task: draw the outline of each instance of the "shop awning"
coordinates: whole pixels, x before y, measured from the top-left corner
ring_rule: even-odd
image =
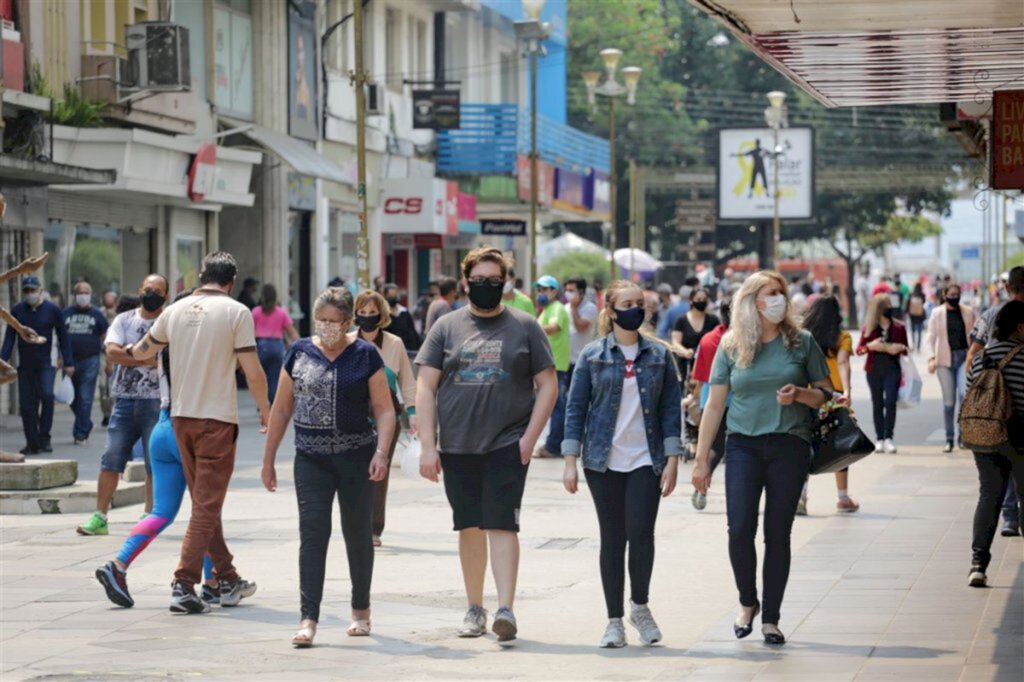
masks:
[[[21,184],[43,185],[62,184],[84,184],[103,185],[113,183],[117,176],[116,170],[100,170],[52,162],[20,158],[9,154],[1,154],[0,159],[0,183],[5,181]]]
[[[253,125],[239,131],[268,150],[269,152],[282,159],[298,173],[342,184],[354,184],[353,179],[343,168],[321,155],[309,144],[279,132]]]

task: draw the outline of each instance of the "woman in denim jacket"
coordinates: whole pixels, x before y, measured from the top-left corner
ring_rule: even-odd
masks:
[[[681,445],[681,393],[676,369],[668,345],[639,331],[645,319],[643,291],[631,282],[617,281],[608,288],[599,321],[600,338],[587,345],[579,355],[567,399],[565,437],[561,448],[565,462],[564,485],[571,494],[579,489],[576,461],[582,449],[584,473],[596,506],[601,535],[600,568],[609,622],[600,646],[615,648],[625,646],[624,616],[625,553],[628,542],[631,591],[631,624],[637,628],[642,643],[650,646],[663,638],[647,604],[654,557],[654,530],[661,496],[667,496],[675,489]]]

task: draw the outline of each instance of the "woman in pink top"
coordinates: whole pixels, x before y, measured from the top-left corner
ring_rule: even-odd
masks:
[[[254,321],[258,357],[267,377],[269,400],[272,404],[275,397],[286,348],[284,338],[287,337],[289,343],[295,341],[299,336],[287,311],[277,303],[277,290],[272,284],[265,284],[262,289],[261,303],[252,310]]]

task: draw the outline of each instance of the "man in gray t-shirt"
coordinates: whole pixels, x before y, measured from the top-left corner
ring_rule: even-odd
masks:
[[[416,403],[421,444],[420,472],[435,483],[443,468],[445,492],[452,508],[454,529],[460,533],[459,548],[468,608],[459,637],[479,637],[486,633],[487,613],[482,606],[489,546],[499,603],[492,627],[500,643],[516,639],[517,625],[512,611],[518,570],[520,509],[530,460],[538,439],[551,414],[559,391],[550,343],[537,321],[522,311],[505,307],[501,302],[509,265],[500,250],[484,247],[469,253],[461,265],[470,305],[443,317],[431,328],[415,361],[419,368]]]

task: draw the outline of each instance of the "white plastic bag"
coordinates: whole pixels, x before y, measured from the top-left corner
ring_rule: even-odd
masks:
[[[423,480],[420,473],[420,460],[421,446],[418,438],[413,437],[405,444],[400,462],[400,466],[404,475],[411,480]]]
[[[75,395],[74,387],[70,377],[62,373],[56,380],[54,388],[54,398],[58,403],[69,405],[74,401]]]
[[[898,394],[898,405],[903,408],[910,408],[919,404],[921,400],[921,393],[923,382],[914,362],[909,356],[903,355],[900,359],[901,372],[902,372]]]

